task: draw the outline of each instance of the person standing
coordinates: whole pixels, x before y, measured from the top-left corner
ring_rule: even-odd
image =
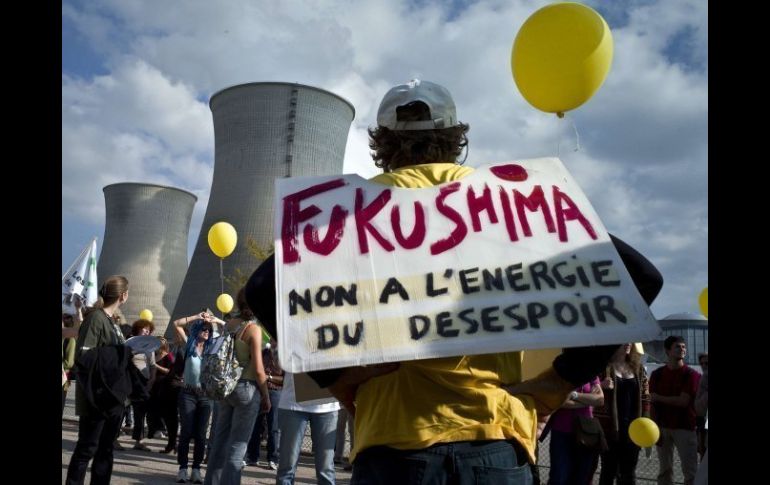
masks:
[[[343,462],[346,438],[346,430],[348,430],[350,437],[350,449],[354,450],[354,417],[345,408],[341,408],[338,412],[338,417],[336,433],[335,453],[334,460],[335,464],[342,464]],[[344,465],[343,469],[346,471],[353,470],[348,457],[348,463]]]
[[[702,430],[702,434],[699,434],[698,450],[701,460],[695,478],[695,485],[707,485],[708,481],[708,378],[709,374],[708,369],[708,353],[699,354],[699,360],[703,373],[699,385],[694,404],[697,415],[703,418]]]
[[[594,414],[601,423],[607,439],[608,450],[601,454],[601,471],[599,485],[612,485],[617,477],[619,485],[635,485],[635,474],[640,448],[631,441],[628,432],[629,424],[638,417],[650,417],[650,401],[649,386],[646,372],[641,362],[641,356],[635,344],[627,343],[616,352],[604,373],[600,376],[603,391],[605,395],[604,405],[594,410]]]
[[[409,483],[418,466],[424,476],[440,481],[472,481],[479,475],[493,476],[500,482],[524,484],[532,481],[529,463],[536,460],[535,447],[538,416],[550,414],[562,404],[574,388],[590,380],[603,370],[618,345],[568,348],[555,358],[551,367],[533,379],[522,381],[522,352],[505,352],[483,355],[470,355],[315,371],[307,374],[322,388],[327,388],[355,418],[355,447],[350,456],[354,464],[351,484]],[[377,115],[377,126],[369,130],[370,146],[376,166],[385,172],[370,180],[385,186],[416,189],[455,182],[472,173],[472,168],[463,166],[462,154],[467,152],[469,126],[458,121],[454,102],[448,90],[435,83],[416,79],[390,89],[381,100]],[[275,328],[275,257],[270,257],[256,269],[247,284],[250,305],[262,323],[271,331]],[[610,236],[640,293],[649,305],[662,287],[662,276],[649,261],[620,240]],[[283,435],[291,434],[282,424]]]
[[[76,379],[77,384],[76,403],[76,414],[80,417],[79,422],[78,440],[70,460],[65,485],[83,485],[89,462],[93,458],[91,485],[105,485],[110,483],[113,465],[113,444],[119,433],[124,408],[122,404],[108,410],[98,409],[87,400],[85,384],[80,375]],[[85,317],[78,334],[76,354],[76,360],[80,359],[83,355],[104,346],[123,344],[125,340],[119,328],[112,319],[115,312],[127,301],[129,292],[129,282],[124,276],[111,276],[104,281],[99,291],[99,299],[92,310]]]
[[[174,372],[178,375],[181,369],[182,379],[182,386],[178,394],[178,406],[181,429],[179,437],[177,461],[179,466],[176,483],[185,483],[188,479],[187,471],[190,440],[194,440],[194,448],[192,469],[190,479],[191,483],[203,483],[200,468],[203,461],[206,444],[206,433],[213,404],[203,391],[200,380],[201,365],[205,350],[210,344],[214,323],[211,315],[201,311],[201,313],[178,319],[174,323],[176,340],[183,349],[182,358],[175,361]],[[184,327],[189,324],[189,337],[185,334]]]
[[[151,451],[149,447],[141,442],[145,437],[144,433],[145,421],[147,415],[148,405],[148,400],[135,400],[130,403],[133,409],[134,421],[132,438],[135,442],[133,449],[144,451]],[[132,360],[134,365],[142,374],[146,380],[146,388],[148,396],[154,382],[155,374],[155,363],[154,352],[146,353],[139,352],[134,354]],[[154,330],[154,326],[151,321],[140,319],[135,322],[132,326],[132,337],[139,336],[146,336],[151,335]]]
[[[255,424],[247,449],[246,462],[250,465],[257,465],[263,427],[267,428],[267,440],[266,459],[268,467],[274,470],[278,470],[278,446],[280,442],[280,428],[278,422],[278,405],[280,401],[284,378],[284,372],[280,366],[277,351],[277,342],[272,337],[267,347],[262,351],[263,363],[267,377],[267,384],[271,405],[270,411],[266,413],[260,413]]]
[[[77,334],[75,330],[75,337],[65,337],[63,331],[62,344],[62,370],[63,374],[62,395],[62,418],[66,402],[66,398],[71,382],[71,377],[70,373],[74,366],[75,361],[76,343]],[[73,332],[75,323],[72,315],[68,314],[63,314],[62,319],[62,328]],[[68,336],[73,333],[67,332]]]
[[[239,365],[242,369],[242,373],[233,391],[223,399],[217,402],[218,413],[204,484],[209,485],[240,485],[244,458],[258,412],[269,412],[271,403],[267,386],[267,378],[262,361],[262,332],[246,302],[243,288],[236,297],[239,316],[228,321],[224,331],[235,334],[234,348]]]
[[[700,459],[703,460],[708,444],[707,412],[708,406],[708,353],[699,353],[698,360],[702,371],[702,375],[694,404],[696,412],[696,431],[698,443],[698,454]]]
[[[548,485],[584,485],[590,481],[593,464],[598,457],[599,450],[591,449],[581,445],[576,438],[576,423],[579,417],[591,418],[593,408],[604,404],[604,397],[599,378],[595,377],[592,381],[585,384],[572,391],[562,407],[550,416],[551,430],[551,436],[549,448],[551,462]]]
[[[653,371],[650,378],[650,387],[652,407],[652,416],[660,429],[660,437],[657,443],[659,460],[658,485],[673,485],[673,453],[676,448],[680,458],[685,485],[693,485],[697,467],[697,439],[695,431],[696,421],[694,401],[700,380],[700,374],[685,364],[686,344],[682,336],[668,336],[663,343],[667,358],[667,364]]]
[[[311,427],[312,452],[314,459],[317,483],[321,485],[334,485],[336,478],[333,461],[337,420],[337,415],[340,405],[336,400],[320,404],[299,403],[296,401],[294,376],[290,373],[284,373],[284,386],[278,412],[279,425],[282,433],[280,442],[279,465],[276,477],[276,485],[293,485],[303,439],[307,425]]]

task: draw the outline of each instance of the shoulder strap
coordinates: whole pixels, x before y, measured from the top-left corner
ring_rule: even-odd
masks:
[[[243,321],[239,327],[236,331],[236,335],[239,340],[243,341],[243,336],[245,332],[249,325],[253,323],[254,322],[248,321]]]

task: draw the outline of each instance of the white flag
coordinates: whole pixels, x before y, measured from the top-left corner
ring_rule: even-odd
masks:
[[[97,300],[97,290],[96,285],[97,281],[96,262],[96,237],[84,249],[62,278],[62,312],[73,314],[76,312],[73,299],[76,297],[80,298],[84,305],[93,306]]]

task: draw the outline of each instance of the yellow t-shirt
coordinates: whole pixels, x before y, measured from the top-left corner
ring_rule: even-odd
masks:
[[[495,354],[453,357],[403,362],[397,371],[383,376],[371,379],[360,386],[356,394],[355,447],[351,454],[351,461],[361,450],[378,445],[386,445],[398,449],[420,449],[439,443],[460,441],[502,439],[517,439],[528,452],[530,461],[535,462],[536,414],[533,400],[529,396],[513,397],[500,386],[521,382],[522,352],[508,352]],[[449,163],[435,163],[403,167],[377,176],[370,180],[386,185],[409,188],[428,187],[459,179],[473,172],[472,168]]]
[[[470,167],[461,166],[454,163],[432,163],[428,164],[414,165],[402,167],[391,172],[378,175],[369,180],[385,185],[406,188],[420,188],[429,187],[460,179],[472,173],[474,169]]]

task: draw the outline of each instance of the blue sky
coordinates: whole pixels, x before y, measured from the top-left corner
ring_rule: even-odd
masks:
[[[510,49],[519,26],[546,1],[390,1],[368,0],[204,1],[169,2],[104,0],[62,3],[62,273],[94,235],[101,250],[104,227],[103,186],[118,182],[144,182],[179,187],[198,195],[189,236],[190,254],[199,234],[213,171],[213,128],[207,99],[216,91],[238,83],[271,80],[298,82],[328,89],[351,101],[357,110],[346,149],[345,172],[370,176],[376,173],[367,148],[366,128],[374,123],[377,104],[387,88],[417,76],[446,85],[454,95],[460,119],[471,124],[469,165],[559,154],[596,209],[608,230],[635,246],[656,264],[665,277],[664,289],[651,308],[658,319],[675,312],[698,312],[697,296],[708,283],[708,136],[708,4],[698,0],[586,2],[603,14],[614,34],[614,61],[606,82],[592,99],[560,121],[529,106],[516,89],[510,73]],[[574,152],[573,121],[580,135],[581,150]]]

